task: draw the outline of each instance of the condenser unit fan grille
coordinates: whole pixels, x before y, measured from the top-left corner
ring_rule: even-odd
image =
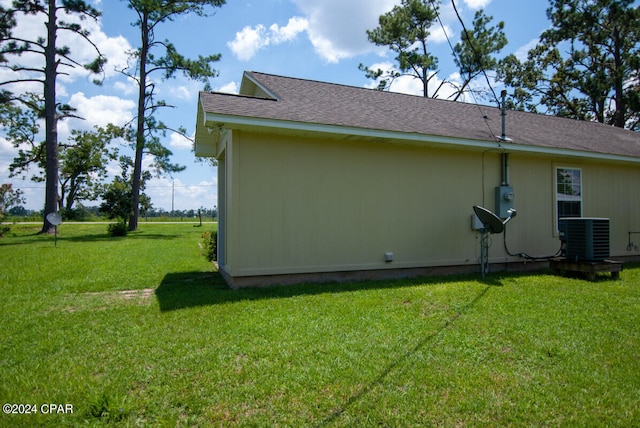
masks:
[[[559,223],[560,235],[565,244],[565,257],[572,260],[599,261],[610,258],[610,234],[609,219],[603,218],[561,218]]]

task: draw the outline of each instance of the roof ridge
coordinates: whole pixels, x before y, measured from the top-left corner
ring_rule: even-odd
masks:
[[[260,75],[296,81],[307,82],[323,85],[327,85],[365,91],[369,91],[375,93],[388,94],[394,96],[410,97],[414,99],[424,98],[428,102],[433,102],[452,103],[456,105],[461,105],[492,109],[500,107],[487,104],[481,104],[476,102],[456,101],[447,99],[424,97],[420,95],[410,94],[400,92],[382,91],[376,89],[340,83],[323,81],[315,79],[304,78],[280,75],[276,74],[257,71],[248,71],[246,72],[255,75]],[[521,110],[509,109],[506,114],[527,115],[531,115],[538,117],[553,118],[553,120],[567,121],[584,124],[588,123],[593,124],[588,126],[606,126],[630,132],[635,132],[622,128],[617,128],[608,124],[595,121],[577,119],[535,112],[525,111]]]
[[[388,94],[395,96],[410,97],[414,99],[423,99],[431,101],[461,104],[475,107],[476,106],[491,108],[496,108],[495,106],[461,101],[455,101],[446,99],[426,97],[419,95],[405,93],[401,92],[383,91],[376,89],[342,83],[330,82],[313,79],[294,77],[255,71],[249,71],[246,73],[268,76],[283,79],[314,83],[322,85],[329,85],[364,91],[368,91],[372,93]]]
[[[276,101],[271,98],[265,97],[259,97],[251,95],[247,95],[238,93],[225,92],[219,91],[199,91],[200,94],[204,93],[205,94],[209,94],[226,96],[242,98],[253,99],[265,100],[274,101]]]

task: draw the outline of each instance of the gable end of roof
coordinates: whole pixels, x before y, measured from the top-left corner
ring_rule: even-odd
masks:
[[[268,88],[261,83],[253,77],[253,73],[244,71],[243,77],[239,93],[241,95],[257,98],[270,99],[276,101],[280,98]]]

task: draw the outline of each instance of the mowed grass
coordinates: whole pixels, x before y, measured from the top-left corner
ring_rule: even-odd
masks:
[[[141,224],[140,230],[125,238],[107,238],[105,225],[61,225],[56,247],[52,236],[35,235],[37,226],[13,226],[14,235],[0,239],[0,375],[0,402],[35,405],[39,413],[0,416],[0,426],[75,426],[79,425],[172,426],[640,426],[640,267],[627,264],[618,281],[602,276],[595,283],[543,274],[491,274],[482,282],[479,275],[341,284],[304,285],[233,291],[227,288],[197,248],[201,232],[213,226]],[[42,414],[41,404],[72,404],[74,413]]]

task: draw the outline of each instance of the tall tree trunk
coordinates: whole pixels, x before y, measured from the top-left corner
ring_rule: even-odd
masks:
[[[44,86],[45,108],[45,142],[46,160],[45,164],[46,178],[45,203],[45,217],[43,227],[40,233],[54,233],[55,227],[46,218],[47,214],[58,211],[58,152],[57,129],[56,96],[56,75],[57,71],[56,56],[56,32],[57,28],[56,15],[56,0],[48,0],[48,20],[47,24],[48,39],[45,54],[46,61],[45,68],[45,82]]]
[[[617,127],[623,128],[625,127],[626,105],[624,97],[624,73],[622,55],[622,44],[623,42],[620,35],[620,31],[616,28],[614,31],[613,39],[614,47],[614,92],[616,107],[613,119],[613,125]]]
[[[139,213],[139,200],[141,183],[142,163],[143,152],[145,143],[145,114],[146,86],[147,71],[146,69],[149,44],[148,14],[145,10],[141,15],[141,24],[142,44],[140,53],[139,78],[139,94],[137,114],[136,146],[134,164],[134,169],[132,179],[132,210],[129,225],[129,231],[137,230]]]

